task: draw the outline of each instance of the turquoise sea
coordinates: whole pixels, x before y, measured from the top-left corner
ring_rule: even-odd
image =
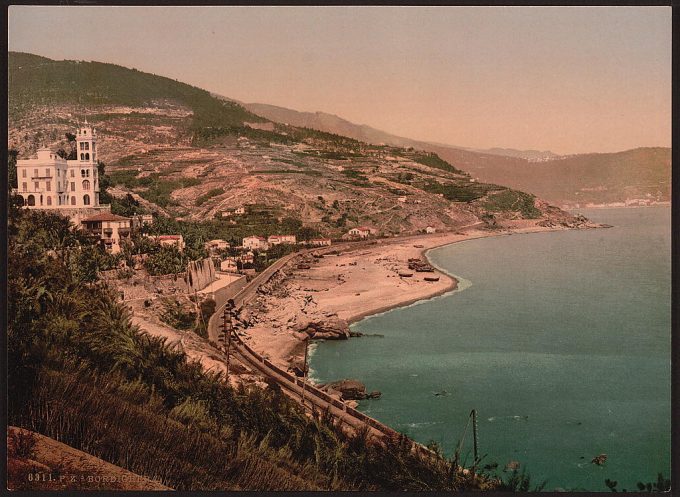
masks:
[[[615,226],[608,229],[521,234],[466,241],[433,250],[428,254],[432,262],[461,280],[460,291],[364,319],[352,327],[371,336],[319,343],[311,358],[312,376],[318,383],[343,378],[358,378],[371,390],[381,390],[383,398],[360,402],[360,410],[424,443],[434,440],[451,456],[462,434],[471,409],[477,409],[480,453],[486,454],[482,464],[497,463],[499,476],[509,461],[518,461],[530,475],[533,485],[548,480],[545,489],[607,491],[604,479],[618,480],[620,488],[634,489],[637,480],[655,481],[658,471],[670,476],[670,290],[671,286],[670,207],[580,210],[592,220]],[[592,465],[591,458],[604,452],[609,457],[603,466]],[[472,461],[470,431],[462,449]]]

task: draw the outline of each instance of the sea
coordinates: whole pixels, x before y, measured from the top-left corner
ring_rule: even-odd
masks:
[[[604,480],[618,481],[618,489],[636,490],[636,481],[656,481],[658,472],[670,479],[671,407],[671,207],[654,207],[580,210],[591,220],[613,226],[609,228],[506,235],[466,241],[431,250],[427,255],[433,264],[460,280],[459,288],[448,294],[366,318],[351,327],[365,336],[344,341],[318,342],[310,358],[310,375],[316,383],[351,377],[382,393],[382,398],[360,401],[358,409],[422,443],[436,442],[448,457],[457,449],[469,467],[473,459],[471,411],[476,410],[478,450],[487,471],[506,480],[513,465],[529,475],[532,489],[545,482],[544,490],[609,491]],[[606,453],[606,462],[598,466],[592,459]]]

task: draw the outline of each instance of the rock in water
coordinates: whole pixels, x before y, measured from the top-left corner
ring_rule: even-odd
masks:
[[[606,462],[607,458],[607,454],[604,454],[604,453],[597,456],[592,459],[591,463],[599,465],[603,465]]]

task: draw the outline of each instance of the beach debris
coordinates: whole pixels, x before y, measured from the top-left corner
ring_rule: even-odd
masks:
[[[518,461],[510,460],[505,466],[504,471],[516,471],[520,468],[520,464]]]
[[[413,275],[413,273],[411,272],[403,271],[399,271],[398,274],[401,277],[412,277]]]
[[[297,267],[297,269],[303,270],[306,269],[311,269],[311,266],[308,264],[298,264]]]
[[[606,462],[608,455],[603,453],[596,456],[592,459],[591,463],[598,465],[602,465]]]
[[[449,395],[449,391],[448,393],[446,390],[442,390],[438,392],[434,392],[434,396],[445,396]]]
[[[428,276],[424,277],[424,280],[430,282],[435,282],[439,281],[440,277],[438,276]]]
[[[415,248],[424,248],[424,245],[420,244],[416,244],[412,246]]]
[[[414,270],[417,272],[434,272],[434,267],[427,262],[419,258],[408,258],[408,265],[409,269]]]

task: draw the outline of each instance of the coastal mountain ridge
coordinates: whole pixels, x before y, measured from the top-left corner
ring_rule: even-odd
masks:
[[[498,183],[529,192],[556,204],[572,207],[603,203],[624,202],[639,199],[650,201],[670,201],[670,187],[671,149],[663,147],[641,147],[615,153],[594,153],[559,155],[549,151],[519,150],[504,148],[479,149],[415,140],[395,135],[364,125],[355,124],[338,116],[321,112],[303,112],[267,104],[252,103],[243,105],[251,112],[275,121],[341,134],[370,143],[417,148],[436,153],[445,160],[468,172],[479,181]]]
[[[568,225],[574,222],[572,216],[531,195],[499,184],[477,181],[464,170],[481,155],[463,150],[457,161],[448,161],[435,153],[412,147],[375,145],[338,134],[278,123],[258,115],[236,103],[184,83],[116,65],[97,62],[60,61],[9,52],[9,147],[17,150],[21,158],[32,154],[40,146],[69,149],[65,135],[84,119],[97,128],[99,157],[105,163],[114,196],[132,195],[145,209],[187,220],[218,220],[224,225],[220,233],[232,240],[255,233],[263,218],[281,221],[287,219],[325,236],[340,237],[354,226],[370,226],[387,235],[418,233],[429,227],[444,231],[475,224],[501,227],[545,222]],[[242,206],[251,206],[251,223],[237,222],[221,216]]]
[[[317,129],[324,131],[340,134],[373,144],[384,144],[403,147],[416,147],[421,148],[425,146],[444,147],[500,156],[524,158],[530,160],[544,160],[561,157],[550,151],[526,150],[520,150],[509,148],[498,148],[480,149],[412,139],[388,133],[364,124],[356,124],[337,115],[320,111],[314,112],[303,112],[269,104],[255,103],[245,103],[236,101],[252,112],[277,122]]]

